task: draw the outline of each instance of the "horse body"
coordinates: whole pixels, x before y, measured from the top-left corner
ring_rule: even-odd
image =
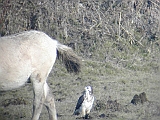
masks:
[[[57,41],[50,38],[49,36],[42,32],[36,31],[26,31],[21,33],[12,35],[11,36],[1,37],[0,40],[0,91],[12,90],[13,89],[23,86],[27,81],[30,77],[30,79],[33,85],[34,97],[33,109],[32,120],[38,120],[42,109],[43,104],[46,106],[49,113],[49,118],[52,120],[57,120],[54,99],[50,91],[46,81],[49,74],[55,62],[58,52],[58,58],[61,58],[69,72],[79,72],[80,66],[78,57],[76,56],[70,48],[57,42]]]
[[[25,84],[26,80],[36,72],[40,74],[44,74],[47,76],[51,69],[55,61],[56,57],[56,51],[57,41],[52,40],[52,39],[45,34],[41,32],[34,31],[30,31],[28,32],[24,32],[20,34],[18,34],[14,36],[4,37],[0,38],[0,90],[9,90],[20,87],[21,86]],[[45,73],[42,72],[47,72]]]

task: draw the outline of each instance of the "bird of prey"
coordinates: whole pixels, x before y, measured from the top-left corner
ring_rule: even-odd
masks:
[[[85,92],[84,90],[83,95],[82,94],[79,98],[74,112],[73,115],[80,115],[78,114],[82,113],[82,117],[86,119],[90,118],[89,117],[89,114],[92,108],[94,100],[93,91],[91,86],[86,86],[85,88]]]

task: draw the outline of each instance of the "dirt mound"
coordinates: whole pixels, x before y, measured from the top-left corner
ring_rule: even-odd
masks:
[[[147,93],[143,92],[138,95],[137,94],[135,95],[134,96],[132,100],[131,101],[132,104],[136,105],[140,103],[143,104],[143,103],[148,101],[147,96],[146,98],[146,94]]]

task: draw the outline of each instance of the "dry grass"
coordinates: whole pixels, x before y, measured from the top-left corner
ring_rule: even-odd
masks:
[[[149,119],[155,120],[160,117],[160,104],[159,102],[160,98],[159,93],[160,95],[160,85],[158,72],[157,70],[157,74],[152,72],[148,72],[128,70],[123,68],[115,68],[118,72],[111,74],[113,73],[107,72],[102,74],[98,73],[98,70],[105,71],[106,68],[100,68],[101,64],[94,62],[94,68],[91,69],[90,61],[85,61],[87,62],[83,62],[83,66],[82,71],[79,75],[71,75],[65,72],[67,71],[62,69],[59,63],[56,64],[55,68],[51,73],[48,81],[55,97],[56,102],[56,106],[59,120],[75,120],[77,116],[72,116],[78,97],[83,93],[84,86],[89,85],[93,86],[94,94],[96,99],[94,103],[94,107],[91,113],[92,120],[103,119],[114,119],[119,120],[123,119],[130,120],[142,119],[151,120]],[[2,116],[4,120],[19,119],[27,120],[31,118],[32,106],[32,96],[33,98],[32,88],[29,83],[27,86],[18,90],[10,92],[1,93],[0,101],[2,101],[0,107],[1,113],[0,111],[0,116]],[[110,109],[106,109],[103,105],[103,108],[95,109],[97,105],[97,101],[101,101],[105,106],[109,97],[110,95],[112,100],[117,100],[117,102],[121,106],[116,110]],[[139,104],[136,106],[130,103],[134,95],[142,92],[146,92],[147,98],[150,101],[143,104]],[[44,107],[41,115],[40,120],[44,120],[48,119],[48,115],[46,110]],[[16,100],[20,100],[18,102],[7,104],[9,99],[13,101]],[[108,69],[112,70],[114,68],[108,68]]]
[[[101,119],[124,120],[152,120],[156,120],[160,119],[160,79],[159,71],[160,61],[160,42],[159,26],[160,2],[157,0],[150,0],[150,2],[143,0],[139,1],[135,0],[127,0],[123,1],[119,0],[105,0],[95,1],[77,0],[79,1],[58,0],[52,1],[48,0],[40,2],[36,0],[32,1],[10,0],[0,0],[0,5],[3,9],[0,12],[0,35],[5,35],[31,29],[37,29],[45,32],[62,43],[70,46],[83,58],[82,69],[79,75],[68,74],[66,69],[60,63],[56,63],[54,69],[50,75],[48,81],[55,97],[58,116],[58,120],[75,120],[77,116],[72,116],[77,100],[86,85],[91,85],[93,87],[96,100],[93,106],[97,106],[97,101],[101,101],[101,105],[105,105],[110,95],[112,100],[117,100],[121,108],[114,112],[112,109],[92,109],[91,116],[93,120]],[[31,118],[32,108],[32,100],[33,96],[31,84],[28,84],[27,86],[14,91],[0,93],[0,120],[27,120]],[[136,106],[130,103],[134,95],[142,93],[145,92],[149,101],[142,105],[141,104]],[[46,120],[48,116],[46,109],[43,109],[40,120]]]

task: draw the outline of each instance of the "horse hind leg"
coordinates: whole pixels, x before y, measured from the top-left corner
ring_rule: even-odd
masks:
[[[45,97],[46,97],[45,101],[45,105],[48,111],[49,115],[49,119],[52,120],[57,120],[57,117],[55,105],[54,98],[51,92],[47,83],[45,81],[44,89]]]
[[[32,120],[38,120],[42,110],[43,105],[45,101],[45,95],[44,90],[43,90],[46,79],[46,78],[41,76],[41,75],[37,73],[33,73],[30,78],[33,85],[34,100],[33,101],[33,107]]]

